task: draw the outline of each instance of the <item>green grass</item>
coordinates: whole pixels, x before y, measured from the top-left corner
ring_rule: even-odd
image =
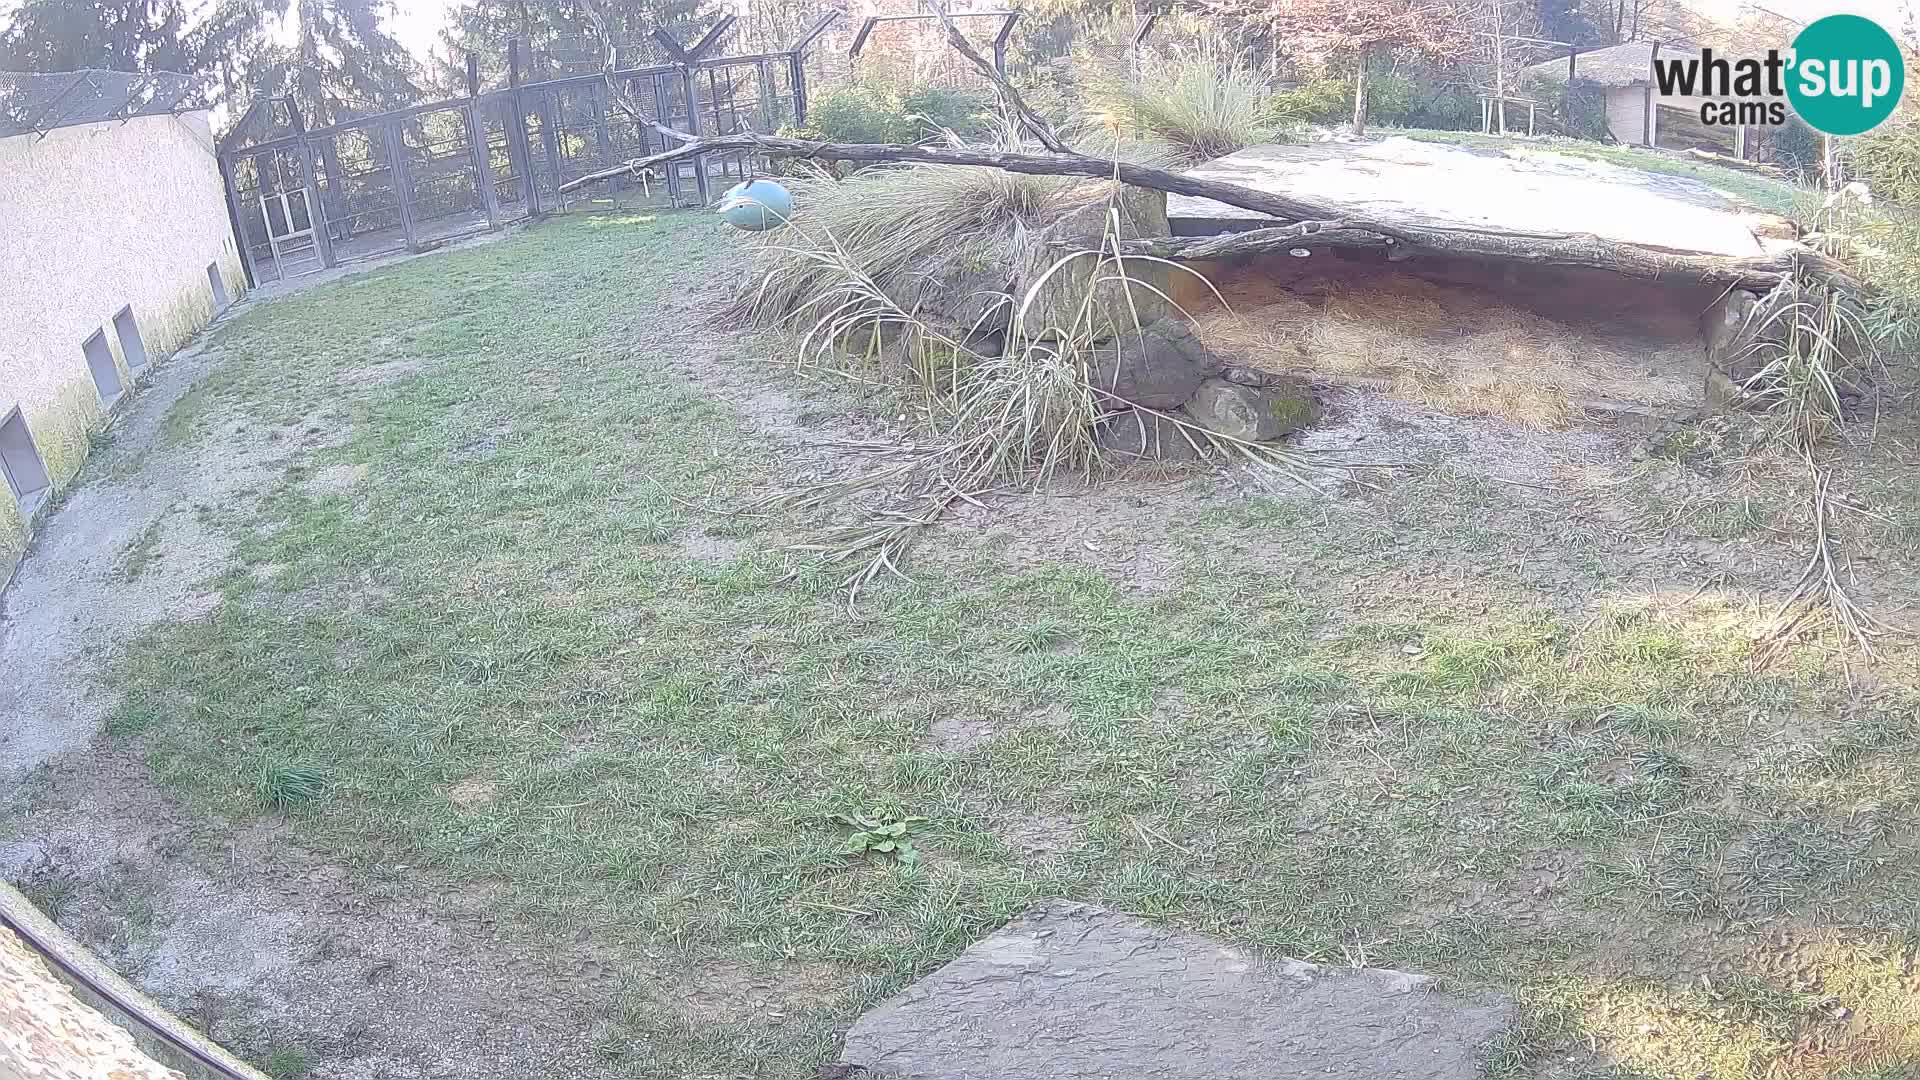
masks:
[[[1649,172],[1693,178],[1755,208],[1791,217],[1801,208],[1795,197],[1798,189],[1793,183],[1640,147],[1622,146],[1556,136],[1527,137],[1497,136],[1473,132],[1381,128],[1380,133],[1400,135],[1417,140],[1481,148],[1499,149],[1516,155],[1553,154],[1588,159]]]
[[[163,533],[163,522],[157,518],[129,542],[121,554],[121,560],[117,569],[120,579],[129,582],[138,581],[154,557]]]
[[[302,1080],[312,1072],[316,1059],[315,1055],[303,1047],[283,1046],[274,1049],[268,1054],[263,1064],[263,1071],[274,1080]]]
[[[957,541],[848,613],[835,575],[766,550],[816,519],[717,515],[812,468],[675,365],[751,387],[780,385],[782,371],[735,363],[763,353],[700,322],[737,263],[704,217],[561,220],[499,243],[359,276],[245,313],[220,333],[225,365],[183,404],[198,426],[218,415],[298,429],[323,412],[349,435],[295,463],[255,514],[226,517],[240,548],[211,618],[155,629],[130,645],[116,670],[123,701],[112,723],[195,813],[245,819],[297,802],[293,834],[357,872],[401,862],[448,881],[487,882],[509,918],[674,964],[686,994],[644,986],[577,1006],[604,1020],[595,1055],[644,1076],[810,1073],[854,1015],[1040,899],[1081,898],[1288,955],[1418,968],[1519,994],[1528,1019],[1499,1055],[1509,1073],[1596,1044],[1644,1077],[1825,1076],[1919,1058],[1912,993],[1871,949],[1912,922],[1920,859],[1907,821],[1920,801],[1910,654],[1897,652],[1868,700],[1810,649],[1785,668],[1754,670],[1751,610],[1717,587],[1682,601],[1643,588],[1663,531],[1623,534],[1448,469],[1423,470],[1381,494],[1309,502],[1292,495],[1164,509],[1173,588],[1133,592],[1105,557],[1018,559],[1005,535]],[[1802,934],[1812,964],[1863,1024],[1804,1010],[1792,977],[1755,960],[1757,919]],[[776,1015],[702,1012],[702,988],[728,970],[776,978],[797,968],[814,973]],[[914,823],[915,861],[850,857],[841,813]],[[713,563],[684,553],[677,538],[708,526],[749,544],[743,556]],[[1027,856],[1013,836],[1043,815],[1072,823],[1058,857]],[[302,478],[333,464],[368,467],[354,493],[316,492]],[[1733,968],[1750,989],[1732,1006],[1700,989],[1700,974]],[[347,377],[403,351],[419,367],[384,383]],[[959,719],[993,736],[945,751],[934,730]],[[837,393],[788,384],[799,411],[847,404]],[[1703,531],[1748,534],[1738,517]]]

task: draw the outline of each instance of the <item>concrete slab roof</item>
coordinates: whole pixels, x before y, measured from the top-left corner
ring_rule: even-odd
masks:
[[[1322,142],[1252,147],[1188,171],[1189,175],[1304,196],[1352,207],[1355,212],[1414,224],[1523,233],[1589,233],[1620,242],[1684,252],[1741,257],[1760,257],[1763,248],[1743,218],[1745,211],[1701,181],[1517,146],[1512,152],[1424,142],[1397,136],[1374,142]],[[1168,202],[1168,219],[1176,235],[1207,235],[1254,227],[1268,216],[1191,196],[1172,195]]]

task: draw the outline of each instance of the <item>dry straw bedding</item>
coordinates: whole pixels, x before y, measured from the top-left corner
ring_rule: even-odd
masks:
[[[1385,275],[1363,280],[1327,278],[1281,283],[1253,276],[1218,284],[1228,308],[1196,312],[1199,334],[1222,356],[1261,370],[1381,383],[1394,397],[1452,413],[1497,416],[1541,429],[1562,429],[1581,418],[1583,402],[1606,401],[1684,407],[1699,400],[1700,346],[1692,342],[1665,344],[1573,326],[1492,301],[1485,291],[1444,285],[1405,275]]]

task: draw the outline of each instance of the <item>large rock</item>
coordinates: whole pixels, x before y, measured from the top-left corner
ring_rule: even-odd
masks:
[[[1756,340],[1778,332],[1772,327],[1760,325],[1760,299],[1751,292],[1731,288],[1703,313],[1700,320],[1701,336],[1706,351],[1707,369],[1705,396],[1709,407],[1718,409],[1756,405],[1742,388],[1765,368],[1768,362],[1766,351],[1755,347]]]
[[[1158,409],[1176,408],[1189,400],[1204,381],[1221,370],[1222,362],[1183,319],[1168,317],[1095,346],[1089,369],[1090,383],[1135,405]]]
[[[1254,442],[1280,438],[1310,424],[1319,417],[1319,409],[1310,388],[1304,381],[1292,378],[1262,386],[1251,386],[1221,378],[1213,378],[1201,383],[1186,406],[1187,413],[1208,430],[1243,441]]]
[[[965,251],[945,253],[922,261],[899,276],[896,301],[915,316],[956,334],[976,330],[992,332],[1003,330],[1010,322],[1013,303],[1009,297],[1014,271],[1014,261],[1007,248],[1008,240],[1003,233],[972,244]]]
[[[1054,903],[1016,919],[902,993],[861,1016],[846,1036],[841,1062],[877,1080],[1005,1080],[1030,1077],[1071,1080],[1149,1077],[1159,1080],[1329,1080],[1468,1080],[1481,1076],[1475,1052],[1514,1020],[1513,1003],[1501,997],[1443,992],[1428,977],[1381,969],[1326,968],[1295,960],[1268,961],[1210,938],[1167,930],[1090,905]]]
[[[1169,299],[1174,270],[1167,265],[1138,258],[1115,260],[1107,253],[1106,237],[1115,230],[1121,239],[1168,236],[1165,193],[1105,183],[1091,186],[1086,202],[1037,229],[1017,228],[1015,236],[1016,259],[1013,295],[1023,310],[1019,317],[1028,336],[1064,336],[1081,333],[1096,341],[1114,337],[1174,314]]]
[[[1106,420],[1096,433],[1096,439],[1105,451],[1122,460],[1177,461],[1195,461],[1201,458],[1201,449],[1205,442],[1204,436],[1158,415],[1127,410]]]

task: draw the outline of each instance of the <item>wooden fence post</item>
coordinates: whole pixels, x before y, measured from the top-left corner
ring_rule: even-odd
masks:
[[[310,140],[300,112],[292,97],[283,97],[283,101],[287,110],[290,124],[296,136],[297,155],[304,195],[306,200],[313,241],[320,256],[323,268],[333,268],[336,263],[324,207],[320,202]],[[284,279],[285,273],[276,254],[276,268]],[[269,156],[277,156],[278,151],[272,151]]]
[[[605,81],[593,84],[590,96],[593,107],[597,150],[602,167],[610,167],[615,164],[612,146],[609,117],[611,92]],[[609,183],[609,190],[619,191],[620,181],[616,180]]]
[[[655,118],[662,125],[668,125],[669,115],[665,84],[659,74],[652,76],[655,105]],[[677,207],[679,198],[680,163],[676,161],[666,162],[666,181],[670,204]],[[663,149],[666,142],[663,137]]]
[[[530,142],[526,127],[525,111],[521,94],[521,40],[513,37],[508,43],[509,65],[508,115],[506,126],[510,157],[516,174],[519,178],[528,217],[538,217],[541,212],[537,183],[533,174]]]
[[[499,210],[489,142],[481,115],[478,97],[478,70],[476,54],[469,52],[467,56],[467,79],[468,99],[463,110],[475,172],[476,182],[488,220],[489,232],[499,228]]]
[[[407,248],[411,252],[417,252],[421,249],[412,207],[412,189],[405,161],[405,148],[401,128],[402,121],[396,120],[382,125],[382,137],[388,160],[390,178],[395,191]]]
[[[477,98],[470,98],[463,111],[466,123],[476,180],[490,231],[499,229],[499,209],[490,149]]]
[[[806,82],[803,53],[796,51],[789,54],[789,71],[794,113],[796,126],[804,127],[807,121],[807,105]]]
[[[682,83],[688,112],[688,133],[698,137],[702,134],[698,89],[694,68],[690,66],[681,66]],[[705,154],[694,158],[695,183],[700,207],[704,208],[710,202],[710,184]]]
[[[559,147],[556,130],[556,111],[552,95],[547,91],[541,90],[536,108],[540,120],[543,154],[549,166],[556,191],[553,204],[548,207],[549,213],[564,210],[564,198],[558,194],[558,189],[564,180],[559,154]]]
[[[804,66],[806,51],[844,12],[836,8],[824,12],[787,50],[790,80],[794,102],[794,116],[796,125],[804,126],[807,118],[806,76]]]
[[[239,250],[248,289],[258,288],[257,274],[244,227],[244,221],[239,206],[231,157],[224,152],[217,155],[217,162],[223,183],[226,204],[234,237]]]
[[[779,126],[771,67],[767,59],[763,58],[755,62],[759,100],[759,116],[762,132],[771,133]]]

